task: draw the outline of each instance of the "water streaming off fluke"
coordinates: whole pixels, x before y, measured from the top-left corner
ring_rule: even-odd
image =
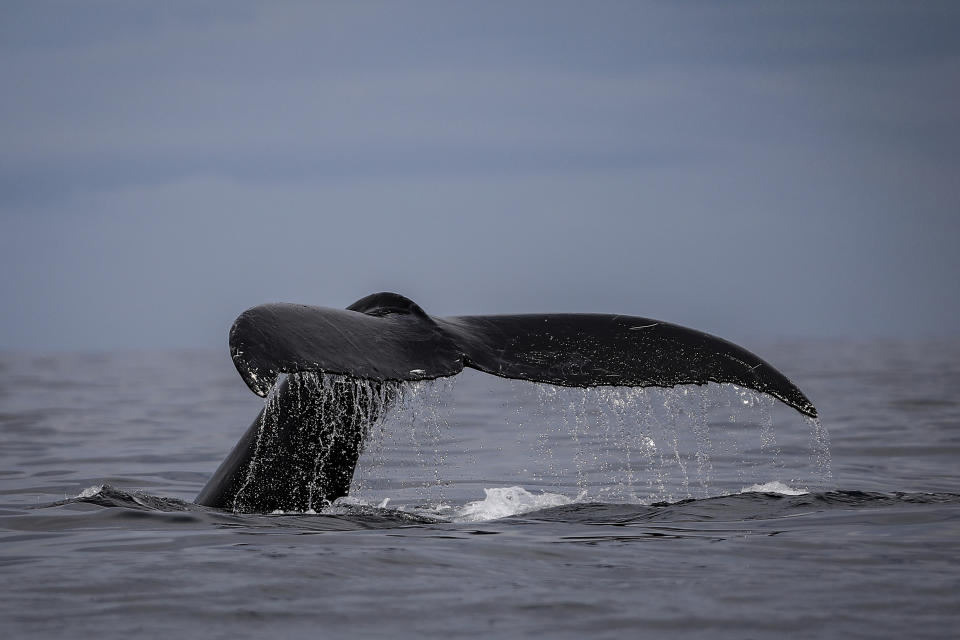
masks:
[[[612,387],[584,389],[477,377],[470,382],[486,382],[487,394],[459,394],[456,377],[401,385],[387,414],[371,429],[349,493],[373,503],[389,498],[392,504],[431,505],[463,504],[481,499],[485,489],[516,486],[588,500],[647,503],[734,493],[752,485],[778,481],[795,488],[822,489],[832,485],[827,430],[816,420],[802,417],[767,396],[729,384],[679,387],[673,389]],[[490,422],[490,405],[499,405],[501,420]]]

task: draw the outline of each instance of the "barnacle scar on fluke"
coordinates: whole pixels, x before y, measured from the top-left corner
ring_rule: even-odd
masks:
[[[195,500],[199,504],[242,512],[303,511],[323,505],[347,494],[367,430],[389,407],[401,382],[452,376],[469,367],[502,377],[566,386],[671,387],[684,384],[733,383],[774,397],[813,419],[818,413],[806,396],[780,372],[751,352],[726,340],[684,327],[647,318],[600,314],[544,314],[430,317],[414,302],[396,293],[377,293],[359,300],[344,310],[292,304],[268,304],[252,308],[239,315],[230,332],[230,352],[238,371],[251,390],[268,399],[262,411]]]

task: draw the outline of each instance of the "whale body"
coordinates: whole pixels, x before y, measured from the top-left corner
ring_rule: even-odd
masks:
[[[667,322],[633,316],[598,314],[539,314],[431,317],[412,301],[396,293],[378,293],[362,298],[344,310],[293,304],[266,304],[243,311],[230,330],[229,344],[232,360],[248,388],[269,401],[196,499],[199,504],[241,512],[308,511],[347,494],[368,427],[388,409],[400,383],[455,375],[467,367],[502,377],[573,387],[619,386],[668,387],[687,384],[732,383],[772,396],[812,419],[818,414],[810,400],[778,370],[746,349],[718,337]]]

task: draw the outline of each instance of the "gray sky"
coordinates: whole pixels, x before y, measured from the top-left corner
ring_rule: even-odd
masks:
[[[342,307],[374,291],[391,290],[410,296],[432,314],[582,311],[629,313],[676,322],[742,341],[775,336],[957,336],[960,292],[960,3],[593,3],[49,2],[5,0],[0,12],[0,348],[223,346],[235,315],[256,303],[284,301]]]

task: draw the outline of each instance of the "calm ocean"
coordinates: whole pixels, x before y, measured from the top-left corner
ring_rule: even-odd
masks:
[[[316,513],[241,515],[197,507],[190,502],[263,406],[238,377],[226,352],[0,353],[0,638],[106,638],[370,638],[374,637],[701,638],[956,638],[960,621],[960,342],[801,342],[747,346],[789,376],[819,408],[822,426],[768,399],[729,385],[659,389],[561,389],[467,372],[455,378],[410,386],[397,408],[372,430],[349,497]]]

